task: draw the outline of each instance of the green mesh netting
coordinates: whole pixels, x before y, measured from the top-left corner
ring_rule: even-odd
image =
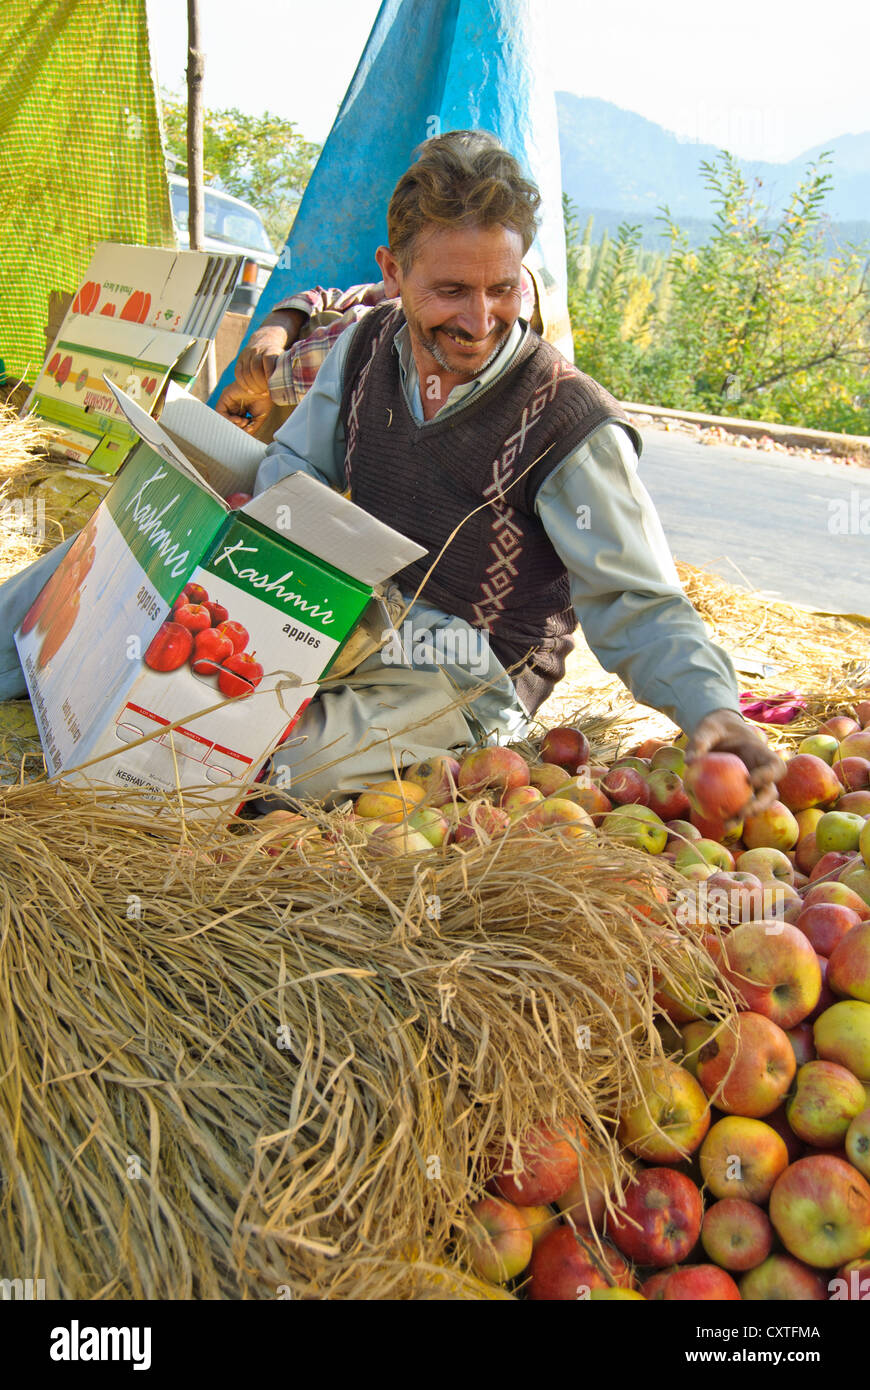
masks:
[[[105,240],[172,247],[175,243],[148,42],[145,0],[4,0],[0,11],[0,375],[32,381],[43,360],[50,291],[74,291],[98,242]]]

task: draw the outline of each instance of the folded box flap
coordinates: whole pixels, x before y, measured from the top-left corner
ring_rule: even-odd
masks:
[[[379,583],[428,553],[424,548],[375,518],[340,494],[302,472],[296,472],[281,480],[246,504],[241,511],[284,536],[293,543],[361,582],[370,585]]]
[[[224,500],[209,483],[178,446],[153,418],[139,406],[122,390],[105,376],[103,380],[115,398],[121,412],[139,436],[144,441],[163,459],[190,476],[204,488],[222,501]]]

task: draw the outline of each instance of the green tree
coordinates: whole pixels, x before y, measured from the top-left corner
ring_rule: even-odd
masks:
[[[293,122],[270,112],[255,116],[230,108],[219,110],[206,110],[204,117],[203,158],[206,182],[215,184],[226,191],[251,203],[260,213],[276,250],[282,246],[320,151],[320,146],[304,139]],[[177,94],[163,92],[161,96],[166,147],[183,171],[186,167],[186,100]]]

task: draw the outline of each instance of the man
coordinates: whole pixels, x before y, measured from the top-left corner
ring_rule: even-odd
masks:
[[[339,686],[322,689],[273,763],[273,779],[319,797],[353,789],[415,757],[473,742],[483,730],[502,739],[519,736],[561,675],[576,621],[604,667],[617,671],[638,699],[667,713],[691,735],[692,756],[714,748],[738,753],[750,769],[758,806],[769,802],[783,765],[740,714],[734,672],[726,655],[707,639],[701,621],[682,593],[657,515],[636,473],[640,440],[617,403],[596,383],[570,367],[522,319],[522,262],[535,234],[538,195],[512,158],[485,132],[453,132],[427,142],[395,189],[388,212],[389,244],[376,251],[386,297],[354,308],[357,322],[341,334],[291,418],[277,432],[257,476],[258,493],[297,469],[345,491],[361,506],[427,547],[428,557],[396,577],[408,610],[414,649],[404,668],[376,653]],[[223,413],[239,412],[281,374],[281,351],[298,334],[304,314],[292,307],[278,310],[240,360],[239,389],[222,399]],[[458,696],[471,700],[464,711],[444,708]]]

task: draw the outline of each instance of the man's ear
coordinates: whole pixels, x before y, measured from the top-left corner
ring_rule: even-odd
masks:
[[[375,257],[379,267],[382,271],[386,294],[389,299],[399,297],[401,290],[401,271],[397,261],[388,246],[381,246],[377,249]]]

